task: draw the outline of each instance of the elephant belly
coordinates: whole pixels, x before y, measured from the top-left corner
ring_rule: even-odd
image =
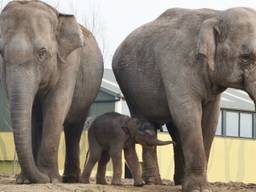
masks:
[[[90,107],[93,103],[96,98],[98,92],[100,88],[100,85],[103,73],[103,62],[98,62],[95,58],[94,62],[87,62],[83,64],[82,64],[78,73],[75,90],[74,91],[72,102],[69,112],[66,119],[66,122],[84,122],[88,114],[89,109]],[[87,59],[83,60],[88,61],[89,56],[88,55]]]
[[[166,122],[170,120],[170,114],[166,97],[163,84],[161,78],[160,74],[156,71],[152,74],[153,73],[147,74],[139,70],[134,70],[131,68],[124,68],[126,69],[121,69],[116,73],[116,77],[122,91],[126,99],[128,105],[132,114],[138,116],[155,121],[160,122]],[[129,79],[129,81],[126,80]]]

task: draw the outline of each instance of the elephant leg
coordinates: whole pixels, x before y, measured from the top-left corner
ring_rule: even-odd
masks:
[[[138,158],[135,150],[135,146],[133,145],[132,147],[126,148],[124,150],[125,159],[130,170],[133,176],[134,180],[134,186],[143,186],[144,184],[144,182],[142,178],[141,179],[141,174],[139,164]]]
[[[49,120],[44,120],[45,123],[43,132],[42,141],[39,152],[38,157],[37,164],[40,171],[48,175],[50,179],[51,182],[57,182],[61,181],[61,177],[59,173],[58,164],[58,152],[60,137],[62,131],[61,127],[63,127],[58,123],[53,123],[56,124],[53,128],[52,122]],[[45,127],[48,125],[48,128]]]
[[[85,183],[89,183],[90,176],[93,168],[97,161],[99,161],[101,157],[102,153],[102,148],[96,143],[92,143],[94,144],[89,145],[89,150],[88,155],[86,159],[86,161],[84,165],[84,169],[80,179],[80,182]]]
[[[35,162],[37,162],[38,154],[40,148],[42,136],[42,127],[43,123],[42,114],[42,108],[40,102],[36,96],[33,106],[32,111],[32,147],[33,155]]]
[[[143,160],[143,172],[142,176],[146,184],[150,184],[161,185],[162,183],[162,181],[159,172],[159,168],[157,160],[157,154],[156,147],[144,147],[143,145],[143,156],[142,154]]]
[[[220,109],[219,105],[220,101],[220,96],[214,101],[212,101],[203,106],[202,128],[204,143],[205,150],[207,162],[209,159],[211,146],[214,138],[218,122],[219,115]]]
[[[62,85],[55,88],[49,91],[42,104],[43,108],[43,120],[42,139],[40,148],[38,156],[37,164],[40,171],[48,175],[52,183],[53,182],[58,182],[62,179],[60,176],[58,166],[58,152],[60,137],[63,130],[64,121],[70,108],[75,85],[71,85],[72,83],[69,82],[69,86]],[[60,83],[67,80],[60,79]]]
[[[158,163],[157,156],[157,147],[155,146],[150,147],[146,146],[143,146],[143,152],[142,156],[143,160],[143,171],[142,176],[146,184],[150,184],[161,185],[162,183],[161,177],[160,176]],[[157,138],[157,128],[161,125],[155,124],[155,134]]]
[[[182,184],[182,188],[183,192],[210,192],[211,190],[208,184],[207,177],[207,164],[204,146],[202,131],[202,108],[201,101],[191,97],[187,94],[174,95],[174,92],[172,96],[170,93],[169,106],[172,118],[179,131],[182,149],[183,150],[185,166],[185,174],[184,179]]]
[[[40,103],[38,99],[36,97],[35,99],[32,110],[32,147],[33,157],[35,161],[36,162],[37,162],[38,152],[40,147],[42,135],[42,111]],[[17,176],[16,181],[17,184],[27,184],[31,182],[26,178],[26,177],[22,170],[21,169],[21,173]]]
[[[173,146],[174,150],[174,160],[175,166],[174,177],[174,181],[175,185],[181,185],[184,177],[185,165],[183,153],[181,143],[180,138],[177,127],[175,126],[173,122],[170,122],[166,124],[169,134],[171,135],[172,139],[172,140],[177,144]]]
[[[16,177],[16,184],[30,184],[31,183],[27,178],[22,170],[21,169],[21,173]]]
[[[63,177],[63,182],[71,183],[78,182],[79,182],[80,172],[81,172],[80,167],[80,149],[79,144],[81,136],[83,129],[83,123],[66,123],[64,124],[64,128],[66,147],[66,152],[65,165]]]
[[[105,185],[107,184],[105,176],[106,172],[106,168],[108,161],[109,163],[110,158],[109,153],[107,151],[103,151],[101,155],[101,157],[98,163],[97,173],[96,178],[96,184],[100,184]]]
[[[113,146],[112,146],[109,152],[110,156],[112,160],[113,170],[113,176],[111,184],[114,185],[121,185],[122,168],[122,147],[120,146],[115,146],[117,145]]]

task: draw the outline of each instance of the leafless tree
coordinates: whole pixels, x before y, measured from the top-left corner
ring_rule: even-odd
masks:
[[[96,4],[95,1],[91,0],[92,1],[88,1],[88,7],[90,7],[90,12],[84,15],[83,16],[83,25],[93,33],[96,38],[103,55],[104,61],[108,61],[109,56],[108,47],[107,49],[106,32],[104,22],[102,15],[100,14],[101,12],[99,4]]]
[[[87,0],[83,1],[86,2],[86,6],[88,7],[88,11],[86,11],[86,13],[80,11],[79,8],[79,1],[75,0],[70,0],[65,2],[68,7],[69,7],[69,11],[76,16],[76,17],[81,19],[80,21],[82,25],[83,25],[93,33],[96,38],[103,55],[104,61],[108,60],[109,55],[108,53],[106,39],[106,32],[103,20],[103,17],[100,15],[101,11],[99,3],[99,1],[91,0]],[[65,3],[61,0],[55,0],[55,4],[54,7],[58,10],[60,7],[60,3]]]
[[[6,1],[2,0],[0,2],[0,10],[1,12],[4,7],[4,4],[7,3]]]
[[[60,1],[59,0],[55,3],[57,4],[53,7],[58,10],[60,3]]]

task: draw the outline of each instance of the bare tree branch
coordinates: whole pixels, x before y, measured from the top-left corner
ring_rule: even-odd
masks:
[[[106,61],[109,55],[108,54],[108,48],[106,42],[106,32],[103,20],[103,18],[100,14],[100,8],[99,4],[96,4],[95,1],[88,1],[88,7],[90,7],[90,12],[83,16],[83,25],[87,28],[93,33],[96,38],[103,55],[104,60]]]

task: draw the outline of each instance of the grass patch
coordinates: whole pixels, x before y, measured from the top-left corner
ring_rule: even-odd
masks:
[[[0,173],[2,174],[15,175],[19,173],[20,171],[20,167],[17,161],[0,161]]]

